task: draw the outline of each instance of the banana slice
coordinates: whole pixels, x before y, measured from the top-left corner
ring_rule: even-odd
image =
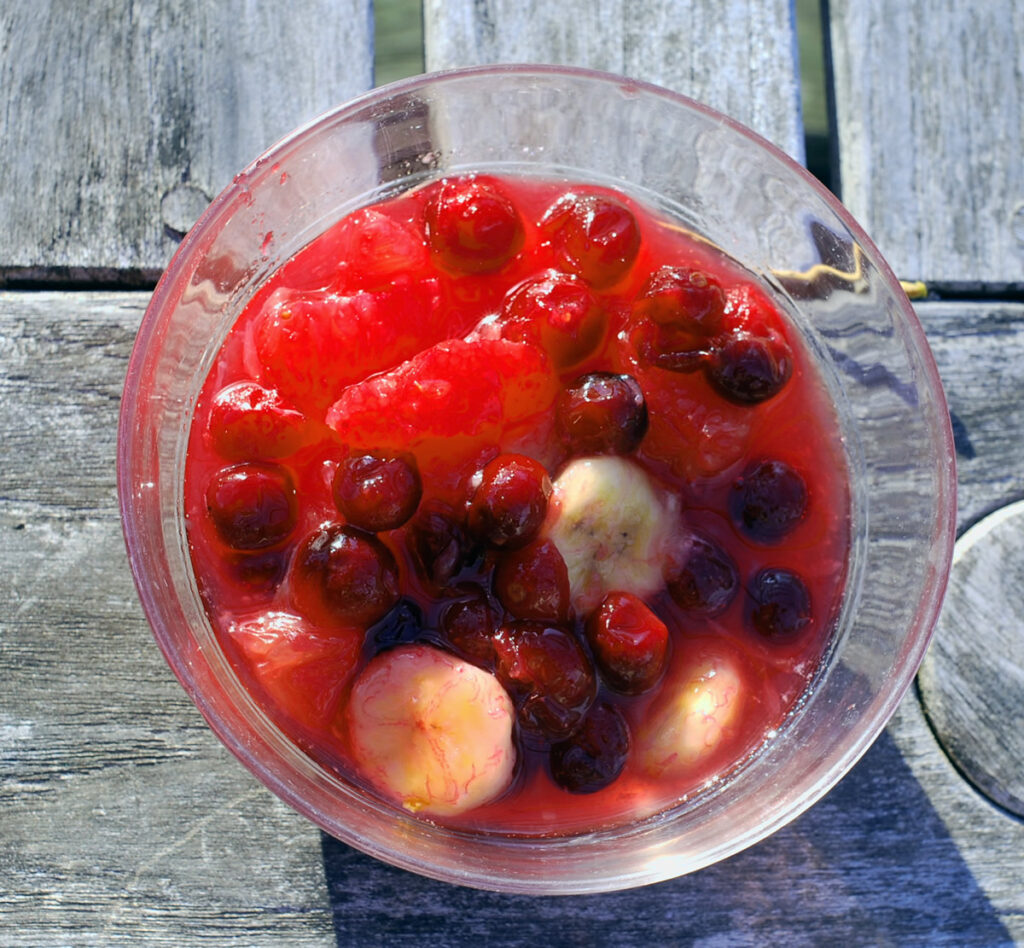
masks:
[[[723,655],[708,655],[689,664],[681,678],[681,683],[664,691],[646,719],[637,743],[642,767],[655,778],[665,773],[677,773],[697,766],[733,737],[738,714],[744,704],[745,691],[740,671],[731,659]]]
[[[487,802],[506,790],[512,779],[516,756],[512,738],[514,712],[510,697],[492,674],[428,645],[414,644],[382,653],[372,660],[355,681],[348,706],[348,725],[353,753],[363,772],[378,790],[413,812],[439,816],[455,815]]]
[[[565,560],[573,605],[581,615],[588,613],[610,592],[629,592],[641,598],[663,585],[662,560],[678,519],[673,498],[655,488],[647,474],[633,462],[619,456],[600,456],[577,459],[569,463],[554,482],[549,508],[552,513],[545,530]]]

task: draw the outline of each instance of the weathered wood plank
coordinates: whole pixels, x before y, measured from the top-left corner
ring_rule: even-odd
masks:
[[[331,841],[325,843],[327,887],[319,834],[256,784],[214,739],[164,666],[136,602],[117,524],[113,461],[117,403],[131,341],[146,299],[138,294],[0,294],[0,442],[8,449],[0,473],[0,773],[0,943],[5,945],[244,944],[319,945],[342,945],[589,944],[819,944],[998,945],[1024,942],[1024,892],[1019,884],[1024,825],[975,792],[946,759],[911,694],[884,737],[831,795],[789,827],[746,853],[696,875],[631,892],[586,898],[530,899],[452,888],[387,867]],[[1024,306],[983,307],[925,304],[919,305],[961,426],[962,472],[968,502],[961,523],[1021,490],[1024,441],[1007,435],[1021,427],[1015,367],[1024,363]]]
[[[426,0],[424,7],[426,60],[428,70],[504,62],[525,62],[573,65],[608,71],[659,84],[699,100],[745,123],[799,160],[803,155],[803,131],[799,113],[799,79],[796,58],[795,24],[790,0],[730,0],[721,3],[704,0],[607,0],[551,3],[539,0]]]
[[[1024,283],[1024,88],[1020,79],[1024,63],[1024,5],[1014,0],[830,0],[831,41],[842,198],[902,278],[946,282]]]
[[[319,834],[248,775],[216,740],[165,665],[152,639],[134,591],[119,525],[114,471],[117,413],[128,355],[147,297],[140,294],[0,294],[0,515],[0,811],[0,944],[9,945],[224,944],[329,945],[333,941],[321,867]]]
[[[253,4],[241,0],[212,4],[185,3],[178,0],[100,0],[85,7],[67,0],[11,0],[0,6],[0,95],[0,132],[5,158],[0,167],[0,278],[14,268],[22,278],[58,274],[116,279],[127,271],[149,278],[165,266],[179,239],[214,195],[273,142],[304,121],[370,87],[373,81],[370,0],[305,0],[298,4]]]
[[[1024,501],[1001,508],[970,529],[957,544],[949,588],[935,637],[918,678],[925,711],[939,739],[959,768],[979,789],[1009,811],[1024,817],[1024,728],[1024,564]]]
[[[1024,496],[1024,440],[1018,434],[1024,430],[1024,362],[1014,354],[1024,334],[1024,304],[1004,303],[998,304],[943,302],[926,302],[915,305],[942,375],[957,442],[958,519],[961,530],[990,512]]]

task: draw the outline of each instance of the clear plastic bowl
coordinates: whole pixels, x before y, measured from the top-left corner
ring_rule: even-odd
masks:
[[[778,150],[738,124],[686,98],[646,84],[583,70],[519,66],[470,69],[419,77],[374,91],[295,132],[238,175],[188,234],[153,296],[131,357],[120,420],[118,485],[127,546],[141,600],[160,647],[175,674],[221,740],[270,789],[330,834],[375,857],[431,877],[483,888],[534,894],[583,893],[629,888],[688,873],[742,850],[780,828],[818,800],[847,772],[876,738],[911,683],[930,636],[946,583],[955,528],[954,452],[947,407],[921,327],[900,286],[864,233],[830,194]],[[185,448],[195,399],[218,346],[245,302],[272,269],[352,209],[441,173],[485,169],[558,175],[610,184],[663,207],[764,278],[791,312],[835,399],[853,483],[852,554],[839,629],[812,687],[775,739],[727,779],[688,803],[635,824],[576,836],[533,839],[450,831],[377,802],[309,759],[274,726],[240,683],[220,650],[200,601],[186,545],[183,514]]]

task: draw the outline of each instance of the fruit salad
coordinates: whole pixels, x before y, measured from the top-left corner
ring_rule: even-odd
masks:
[[[275,270],[246,305],[214,359],[194,412],[184,481],[187,534],[196,581],[220,646],[257,703],[303,753],[387,806],[422,819],[473,831],[534,835],[578,833],[641,819],[697,797],[771,742],[813,680],[837,623],[850,549],[850,483],[833,402],[803,340],[766,284],[711,243],[628,194],[593,183],[471,173],[436,179],[348,214]]]

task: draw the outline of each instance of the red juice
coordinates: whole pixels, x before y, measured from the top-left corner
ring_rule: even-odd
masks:
[[[435,181],[344,217],[274,272],[247,305],[222,345],[199,397],[190,435],[185,490],[188,537],[197,582],[218,640],[242,680],[278,726],[315,760],[387,801],[445,825],[505,833],[566,834],[642,818],[691,796],[728,773],[770,739],[812,681],[838,617],[849,555],[850,487],[835,409],[802,339],[762,283],[713,245],[623,193],[592,185],[481,175]]]

